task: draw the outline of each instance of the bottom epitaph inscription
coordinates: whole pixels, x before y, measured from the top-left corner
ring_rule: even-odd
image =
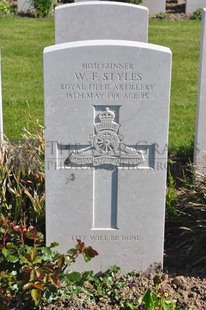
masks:
[[[92,242],[99,241],[134,241],[134,242],[142,240],[140,239],[142,238],[138,235],[107,235],[100,234],[96,235],[73,235],[71,236],[71,240],[75,241],[79,239],[79,240],[84,241],[94,241]]]

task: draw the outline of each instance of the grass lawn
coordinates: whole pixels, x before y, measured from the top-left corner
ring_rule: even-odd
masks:
[[[20,138],[23,126],[31,131],[35,130],[37,122],[43,125],[43,85],[42,56],[43,48],[50,45],[54,44],[54,22],[53,18],[39,19],[12,17],[7,18],[0,18],[0,48],[2,52],[3,108],[4,108],[4,129],[6,136],[10,139],[16,139]],[[176,154],[181,153],[189,154],[193,150],[193,145],[195,128],[197,85],[200,38],[201,21],[192,20],[176,21],[160,20],[150,20],[149,29],[149,42],[166,46],[171,48],[173,56],[170,126],[169,147],[171,152]]]
[[[193,151],[194,136],[195,132],[196,108],[196,103],[198,83],[199,60],[200,38],[201,25],[200,21],[192,20],[187,20],[175,22],[173,21],[151,20],[149,28],[149,42],[167,46],[172,50],[173,56],[172,76],[171,97],[170,122],[169,149],[170,147],[171,152],[183,154],[183,153],[187,154]]]
[[[43,51],[44,47],[54,44],[54,22],[53,18],[44,19],[24,18],[14,17],[16,18],[0,18],[0,47],[2,55],[2,87],[3,99],[4,131],[6,135],[9,139],[17,139],[21,137],[22,128],[25,127],[31,131],[36,128],[37,122],[43,125]]]

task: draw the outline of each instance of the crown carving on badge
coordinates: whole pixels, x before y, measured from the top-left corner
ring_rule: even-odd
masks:
[[[98,115],[99,118],[101,122],[110,122],[114,121],[115,117],[114,111],[113,113],[107,106],[105,109],[105,111],[100,112]]]
[[[114,122],[115,117],[115,113],[112,111],[107,107],[106,107],[104,111],[100,112],[98,115],[98,117],[100,121],[100,123],[95,123],[94,126],[97,132],[103,130],[111,130],[115,132],[117,132],[119,129],[120,125],[118,123]]]

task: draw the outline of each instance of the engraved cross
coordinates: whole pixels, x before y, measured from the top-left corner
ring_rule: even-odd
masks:
[[[119,168],[129,169],[131,168],[135,169],[146,161],[148,162],[147,168],[152,168],[151,155],[153,148],[150,146],[137,146],[139,147],[129,146],[124,143],[124,137],[119,132],[120,126],[114,112],[111,107],[106,107],[97,114],[97,122],[94,122],[94,133],[89,136],[89,145],[83,148],[80,148],[71,152],[64,162],[64,168],[69,169],[76,167],[87,167],[93,169],[93,224],[92,229],[97,230],[118,229],[117,217],[118,191],[118,174]],[[150,152],[150,156],[146,154]]]

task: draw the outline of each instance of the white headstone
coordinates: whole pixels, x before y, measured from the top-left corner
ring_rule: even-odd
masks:
[[[56,44],[68,42],[84,40],[107,39],[114,39],[147,42],[148,38],[148,9],[141,6],[131,4],[105,1],[90,1],[88,2],[81,2],[72,4],[62,5],[55,8],[55,42]]]
[[[26,13],[31,12],[33,12],[34,8],[33,0],[17,0],[17,8],[18,12]]]
[[[0,52],[0,142],[3,141],[3,113],[2,98],[2,86],[1,71],[1,50]]]
[[[197,108],[196,129],[196,138],[194,156],[194,163],[196,167],[196,170],[206,174],[206,120],[205,122],[206,114],[206,9],[203,10],[202,25],[201,42],[200,55],[200,59],[199,80],[199,84],[197,104]]]
[[[197,10],[197,9],[206,7],[206,0],[186,0],[186,13],[192,13]]]
[[[177,0],[177,4],[180,5],[185,4],[185,0]]]
[[[94,1],[98,1],[96,0],[74,0],[74,2],[83,2]],[[102,0],[98,0],[100,1]]]
[[[142,4],[148,8],[149,9],[149,13],[150,15],[154,15],[160,13],[165,13],[166,7],[166,1],[164,0],[142,0]]]
[[[168,118],[170,91],[171,59],[171,51],[167,48],[140,42],[105,40],[85,41],[61,44],[46,48],[44,52],[45,129],[46,153],[46,228],[47,244],[56,241],[60,244],[59,251],[65,251],[74,246],[76,238],[95,248],[99,255],[86,265],[80,259],[73,268],[83,270],[105,271],[109,266],[119,265],[124,273],[133,269],[144,270],[154,263],[162,263],[163,257],[164,227],[166,180],[168,125]]]

